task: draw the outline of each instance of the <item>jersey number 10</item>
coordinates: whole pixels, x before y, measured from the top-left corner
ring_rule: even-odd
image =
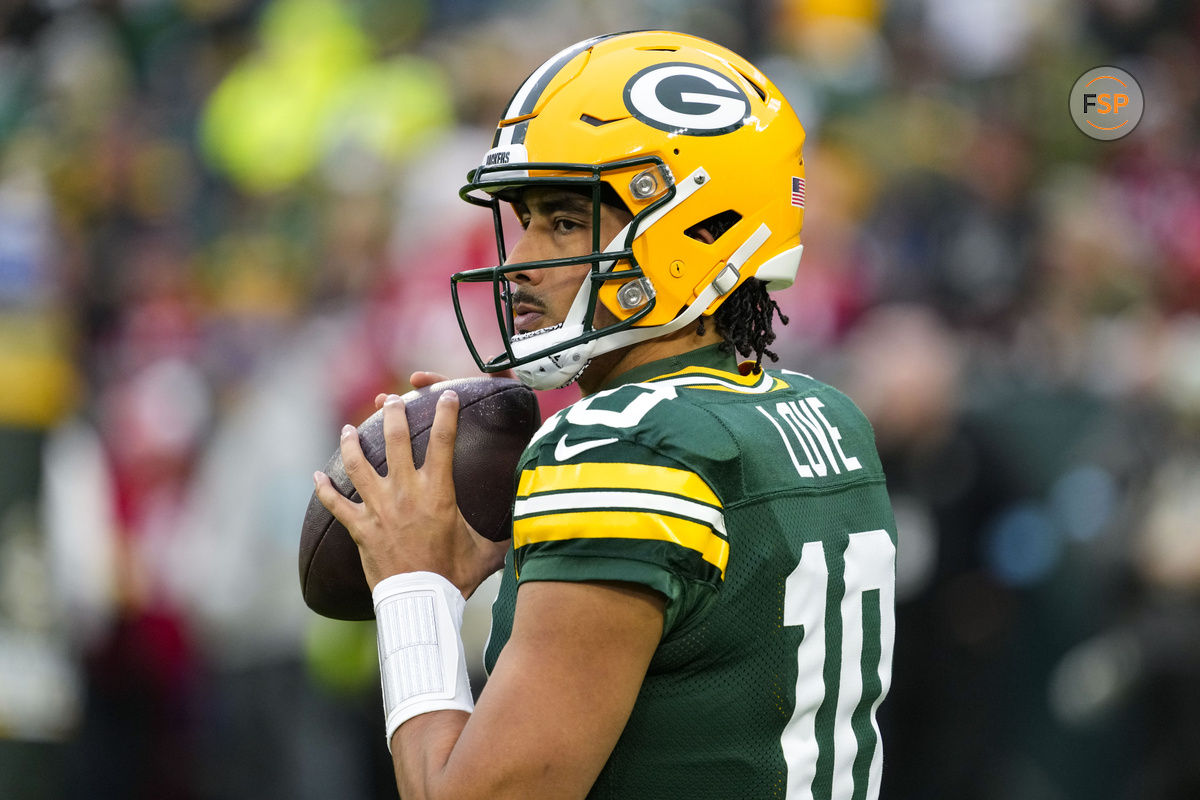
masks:
[[[889,689],[894,628],[895,547],[886,530],[851,533],[845,551],[843,581],[832,581],[823,541],[805,543],[799,564],[786,581],[784,625],[803,627],[803,638],[797,652],[796,709],[780,740],[788,769],[787,800],[870,800],[878,798],[883,754],[874,713]],[[845,584],[838,601],[838,583]]]

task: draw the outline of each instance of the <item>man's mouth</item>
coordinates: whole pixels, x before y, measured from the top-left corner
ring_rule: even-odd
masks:
[[[527,333],[537,329],[544,323],[545,308],[542,304],[531,298],[515,298],[512,308],[514,328],[517,333]]]

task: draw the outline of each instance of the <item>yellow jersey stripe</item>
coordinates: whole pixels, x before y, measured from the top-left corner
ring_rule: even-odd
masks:
[[[653,384],[666,383],[677,386],[743,393],[759,394],[789,387],[785,381],[770,376],[764,371],[756,375],[744,375],[707,367],[692,366],[679,371],[654,378],[647,382]]]
[[[729,555],[729,543],[719,536],[706,524],[646,511],[612,510],[596,510],[542,515],[513,519],[513,547],[518,548],[528,544],[579,539],[611,538],[669,542],[696,552],[707,562],[719,570],[723,578]]]
[[[532,470],[523,471],[518,484],[517,497],[524,498],[536,493],[570,490],[644,490],[676,495],[720,508],[721,502],[705,481],[693,472],[676,468],[632,463],[590,463],[540,466]]]

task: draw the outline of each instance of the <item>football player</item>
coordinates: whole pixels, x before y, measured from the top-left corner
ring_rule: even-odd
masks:
[[[341,452],[363,502],[345,500],[318,474],[318,496],[355,536],[376,602],[387,736],[403,798],[877,798],[883,757],[875,712],[889,689],[893,638],[895,527],[870,425],[846,396],[802,373],[763,368],[779,311],[769,293],[791,285],[798,269],[804,201],[803,128],[787,101],[765,75],[734,52],[693,36],[658,31],[604,35],[574,44],[551,57],[518,88],[497,128],[493,143],[459,194],[494,213],[501,264],[454,275],[452,294],[469,348],[485,372],[511,371],[533,389],[552,389],[577,380],[584,397],[546,420],[517,467],[512,543],[496,545],[473,533],[457,511],[450,468],[458,399],[443,393],[423,469],[411,465],[402,401],[393,396],[383,404],[390,473],[381,479],[366,463],[350,426]],[[458,629],[465,597],[498,568],[504,568],[485,660],[490,679],[473,704]],[[490,283],[504,351],[483,354],[458,302],[464,283]],[[507,255],[502,219],[517,216],[524,231]]]

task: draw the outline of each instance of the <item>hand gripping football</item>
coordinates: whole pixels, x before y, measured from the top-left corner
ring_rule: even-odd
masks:
[[[453,463],[453,479],[459,508],[467,522],[482,535],[497,542],[511,537],[511,511],[515,490],[515,469],[522,451],[542,421],[534,392],[509,378],[466,378],[444,381],[404,395],[415,466],[422,466],[439,395],[450,388],[459,394],[460,409]],[[299,577],[304,600],[313,611],[333,619],[358,620],[374,619],[373,604],[356,545],[346,528],[324,508],[314,492],[309,502],[302,528],[299,551]],[[382,474],[387,474],[382,411],[377,411],[357,428],[365,457]],[[345,470],[339,449],[324,468],[332,483],[344,496],[356,501],[360,498]]]

